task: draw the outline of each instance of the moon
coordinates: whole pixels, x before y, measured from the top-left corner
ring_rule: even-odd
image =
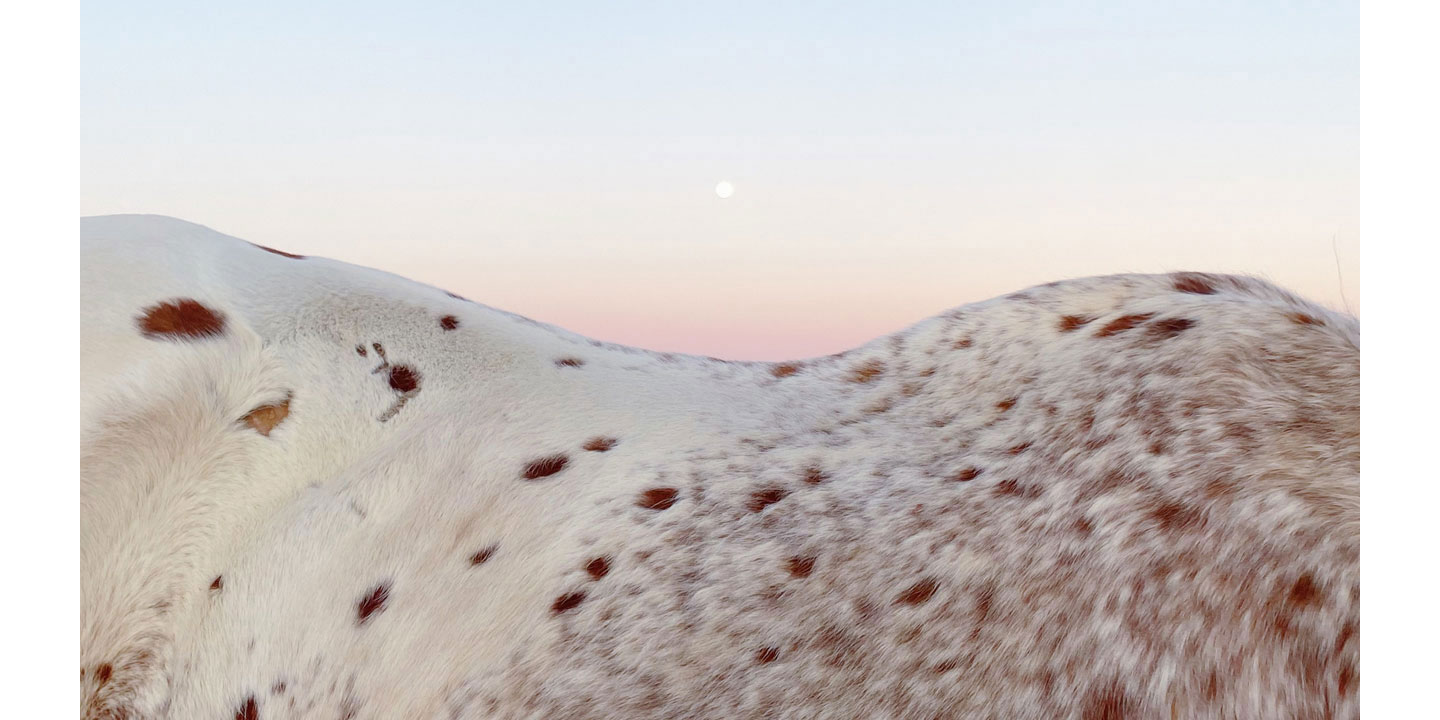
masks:
[[[722,199],[726,199],[732,196],[735,190],[734,186],[729,181],[720,181],[715,187],[715,194]]]

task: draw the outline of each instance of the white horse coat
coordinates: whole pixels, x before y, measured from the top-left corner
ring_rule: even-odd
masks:
[[[731,362],[602,344],[375,270],[276,252],[177,219],[113,215],[82,220],[82,715],[87,718],[1129,718],[1358,717],[1358,323],[1255,279],[1191,273],[1071,279],[956,309],[840,355],[787,363]]]

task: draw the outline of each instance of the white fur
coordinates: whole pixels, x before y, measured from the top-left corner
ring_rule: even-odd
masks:
[[[146,216],[112,216],[82,221],[82,714],[88,717],[240,717],[251,706],[261,718],[738,717],[1358,717],[1358,324],[1257,280],[1224,276],[1132,275],[1066,281],[959,308],[844,354],[785,366],[667,355],[598,343],[380,272],[323,259],[284,257],[184,221]],[[135,322],[147,306],[190,297],[225,315],[223,335],[185,341],[143,337]],[[251,409],[290,397],[289,415],[265,438],[240,421]],[[527,463],[560,453],[568,464],[549,477],[523,479]],[[380,585],[389,589],[383,608],[359,622],[359,605]],[[402,364],[418,375],[418,389],[402,392],[386,380]],[[668,509],[637,507],[642,492],[674,489]],[[585,569],[595,557],[608,557],[608,572],[596,580]],[[596,436],[618,441],[606,452],[582,449]],[[582,591],[584,599],[557,613],[559,598]]]

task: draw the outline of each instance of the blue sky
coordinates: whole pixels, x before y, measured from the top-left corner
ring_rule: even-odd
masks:
[[[269,244],[381,267],[607,339],[740,356],[832,351],[948,307],[1063,276],[1188,268],[1260,273],[1333,305],[1341,305],[1335,252],[1346,275],[1346,301],[1358,313],[1358,6],[1339,2],[610,3],[283,3],[265,1],[228,5],[170,2],[82,4],[82,213],[153,212],[178,216]],[[525,278],[559,275],[575,295],[537,288]],[[888,298],[882,311],[849,303],[857,291]],[[735,183],[736,197],[721,202],[711,190],[720,179]],[[761,310],[778,325],[752,331],[745,320]],[[821,331],[812,320],[825,311],[849,318]],[[753,335],[714,345],[727,328]]]

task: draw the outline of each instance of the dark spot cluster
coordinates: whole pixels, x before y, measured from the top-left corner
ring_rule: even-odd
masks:
[[[209,589],[213,591],[219,591],[223,589],[223,574],[215,577],[211,584],[209,585]]]
[[[816,559],[814,556],[793,556],[788,559],[786,563],[786,568],[791,575],[798,578],[803,578],[807,577],[812,573]]]
[[[253,694],[246,698],[236,711],[235,716],[235,720],[258,720],[259,716],[258,705]]]
[[[1058,328],[1062,332],[1071,332],[1092,322],[1096,318],[1073,315],[1066,315],[1061,318]]]
[[[1122,316],[1112,321],[1095,333],[1095,337],[1109,337],[1131,329],[1147,321],[1153,317],[1155,313],[1142,313]]]
[[[803,481],[808,484],[819,484],[828,479],[828,475],[817,466],[812,465],[805,468],[803,475]]]
[[[796,363],[780,363],[771,367],[771,374],[777,378],[785,378],[798,372],[801,368],[800,364]]]
[[[569,461],[569,457],[561,453],[537,459],[528,462],[522,472],[522,477],[527,480],[533,480],[554,475],[564,469]]]
[[[383,612],[387,605],[390,591],[390,583],[381,583],[363,597],[357,604],[357,625],[364,626],[376,613]]]
[[[610,560],[606,557],[602,556],[593,558],[586,564],[585,569],[588,575],[593,579],[597,580],[602,578],[610,571]]]
[[[497,545],[492,545],[476,552],[470,556],[469,560],[470,566],[475,566],[480,565],[488,561],[495,553],[498,549]]]
[[[979,477],[983,470],[973,467],[967,467],[956,473],[951,479],[960,482],[967,482]]]
[[[558,367],[582,367],[586,362],[582,359],[574,357],[557,358],[553,363]]]
[[[1085,697],[1081,720],[1133,720],[1137,717],[1135,703],[1118,683],[1111,683],[1106,685],[1092,688]]]
[[[885,367],[884,363],[879,360],[872,359],[853,368],[848,378],[849,382],[864,384],[871,382],[877,377],[884,372]]]
[[[660,511],[668,509],[677,501],[678,493],[677,489],[666,487],[654,488],[643,491],[636,500],[636,505],[642,508]]]
[[[1040,497],[1044,491],[1038,486],[1027,483],[1022,483],[1014,479],[1007,479],[995,484],[995,491],[998,495],[1026,499],[1034,499]]]
[[[192,299],[182,298],[163,302],[145,309],[137,321],[141,333],[147,338],[159,340],[177,339],[182,340],[196,340],[219,336],[224,333],[226,322],[224,315]]]
[[[939,582],[932,578],[924,578],[904,589],[895,599],[896,604],[918,605],[926,602],[932,598],[939,588]]]
[[[614,448],[618,442],[617,438],[598,436],[590,439],[581,447],[585,450],[592,452],[606,452]]]
[[[1175,501],[1162,502],[1152,513],[1152,517],[1160,523],[1161,529],[1179,531],[1190,530],[1200,526],[1204,520],[1204,514],[1194,506]]]
[[[394,365],[389,368],[388,385],[399,393],[409,393],[418,389],[420,381],[420,374],[411,367],[404,365]]]
[[[1310,574],[1305,574],[1300,576],[1292,586],[1287,597],[1289,604],[1295,607],[1306,607],[1320,604],[1322,600],[1322,593]]]
[[[759,512],[768,506],[777,503],[783,499],[787,494],[785,490],[779,487],[771,486],[752,492],[746,506],[750,512]]]
[[[555,614],[562,614],[579,606],[586,599],[586,593],[583,591],[576,591],[560,595],[552,604],[551,610]]]
[[[1215,294],[1216,289],[1209,279],[1202,275],[1194,273],[1182,273],[1175,275],[1173,286],[1176,291],[1185,293],[1205,295]]]
[[[1168,318],[1155,321],[1148,326],[1147,332],[1151,337],[1159,339],[1169,339],[1194,326],[1194,321],[1183,318]]]
[[[459,321],[457,317],[453,315],[446,315],[440,318],[439,323],[443,331],[453,331],[459,327]]]

